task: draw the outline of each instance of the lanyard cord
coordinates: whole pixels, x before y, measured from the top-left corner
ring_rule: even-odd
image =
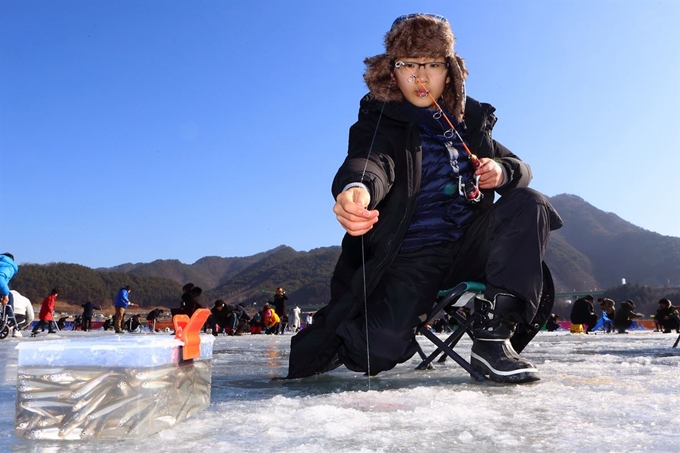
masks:
[[[437,120],[443,117],[449,126],[449,130],[445,131],[443,135],[447,138],[451,138],[455,135],[462,145],[467,154],[473,169],[475,170],[481,167],[482,163],[476,155],[472,153],[459,133],[443,110],[439,105],[437,101],[427,88],[411,69],[402,61],[397,61],[394,65],[396,69],[402,68],[407,70],[410,74],[407,80],[409,83],[416,82],[425,90],[426,94],[438,110],[433,114],[433,118]],[[479,182],[480,176],[476,175],[474,182],[468,184],[463,182],[459,177],[459,194],[464,197],[467,202],[472,203],[477,203],[482,200],[483,195],[479,188]]]
[[[403,61],[397,61],[394,65],[396,69],[402,68],[407,70],[411,74],[407,81],[411,82],[415,81],[425,90],[430,99],[436,107],[438,111],[434,113],[433,117],[438,120],[443,117],[451,129],[443,134],[446,137],[451,137],[454,133],[460,141],[468,156],[471,163],[475,169],[479,168],[482,165],[477,156],[472,153],[463,139],[436,100],[422,82],[411,69],[407,67]]]

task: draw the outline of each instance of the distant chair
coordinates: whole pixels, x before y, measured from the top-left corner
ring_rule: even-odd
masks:
[[[585,332],[583,324],[571,324],[569,329],[571,334],[582,334]]]

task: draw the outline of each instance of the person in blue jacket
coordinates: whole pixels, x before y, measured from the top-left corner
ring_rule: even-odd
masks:
[[[10,253],[7,252],[0,255],[0,300],[3,306],[9,304],[13,308],[13,297],[10,291],[8,284],[11,279],[18,271],[18,267],[14,261],[14,256]]]
[[[131,305],[134,306],[138,304],[131,303],[129,299],[129,295],[132,290],[129,285],[120,289],[115,298],[114,308],[115,306],[114,323],[115,333],[123,333],[122,326],[123,317],[126,309]]]

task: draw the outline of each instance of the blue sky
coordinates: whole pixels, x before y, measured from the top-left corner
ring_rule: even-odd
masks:
[[[395,17],[409,12],[439,13],[449,18],[457,39],[456,50],[469,65],[468,94],[497,108],[496,138],[530,164],[535,175],[531,186],[550,196],[568,192],[647,230],[680,238],[680,2],[674,0],[422,1],[143,1],[3,0],[0,4],[0,167],[3,172],[1,249],[13,252],[19,263],[71,262],[96,267],[171,258],[190,264],[204,256],[248,256],[284,244],[300,250],[339,244],[343,233],[332,212],[331,180],[346,151],[348,129],[356,117],[359,100],[365,92],[362,59],[383,52],[382,40]]]

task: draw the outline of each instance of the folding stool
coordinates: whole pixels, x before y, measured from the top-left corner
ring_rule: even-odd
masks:
[[[439,291],[436,304],[430,312],[427,318],[416,330],[431,341],[437,348],[427,357],[419,346],[418,351],[422,361],[416,368],[421,370],[432,368],[431,363],[440,353],[444,353],[438,362],[443,362],[449,356],[472,376],[477,382],[487,379],[484,375],[475,369],[453,349],[466,332],[474,340],[472,329],[473,316],[466,318],[459,313],[458,309],[464,306],[477,295],[483,294],[485,287],[484,283],[472,282],[463,282],[452,288]],[[443,341],[432,332],[428,327],[431,322],[442,311],[447,313],[458,322],[458,328]]]

